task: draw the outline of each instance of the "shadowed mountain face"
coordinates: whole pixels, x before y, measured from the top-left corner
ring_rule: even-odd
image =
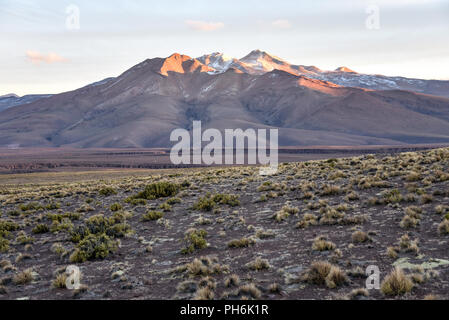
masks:
[[[279,128],[279,144],[283,146],[298,145],[356,145],[449,142],[449,99],[400,90],[373,90],[341,86],[329,81],[320,80],[294,71],[299,70],[316,73],[321,71],[314,67],[292,66],[279,59],[256,50],[241,60],[225,58],[217,54],[194,59],[183,55],[175,54],[167,58],[148,59],[115,78],[93,84],[74,91],[59,94],[24,105],[16,106],[0,112],[0,146],[14,145],[27,146],[120,147],[168,147],[174,144],[169,141],[171,131],[177,128],[190,129],[193,120],[201,120],[204,128],[230,129],[241,128]],[[346,68],[341,68],[334,73],[356,74]]]
[[[14,94],[6,94],[8,95],[4,95],[0,96],[0,111],[19,105],[27,104],[33,102],[42,98],[46,98],[52,95],[26,95],[22,97],[20,97]]]

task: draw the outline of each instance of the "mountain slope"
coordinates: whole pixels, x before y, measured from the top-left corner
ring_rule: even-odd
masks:
[[[222,72],[202,63],[206,58],[194,59],[184,55],[175,54],[167,58],[148,59],[128,70],[118,77],[109,79],[73,91],[51,96],[26,105],[16,106],[0,112],[0,145],[38,146],[109,147],[168,147],[174,145],[169,140],[171,131],[177,128],[191,128],[192,120],[201,120],[204,128],[230,129],[241,128],[279,128],[279,145],[357,145],[449,142],[449,99],[399,90],[389,91],[378,91],[340,86],[333,83],[295,74],[280,59],[263,56],[262,60],[287,68],[283,71],[275,68],[269,72],[267,64],[252,56],[247,56],[240,67],[251,68],[258,64],[264,72],[244,72],[237,64]],[[308,66],[308,72],[318,71]]]
[[[8,95],[4,95],[0,96],[0,111],[19,105],[28,104],[33,102],[42,98],[46,98],[52,95],[39,94],[41,95],[27,95],[20,97],[14,94],[6,94]]]

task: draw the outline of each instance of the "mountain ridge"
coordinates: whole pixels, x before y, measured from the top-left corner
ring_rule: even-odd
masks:
[[[262,57],[280,67],[264,72],[246,72],[233,65],[234,61],[215,53],[215,59],[231,61],[222,73],[200,61],[206,57],[194,58],[180,54],[174,54],[166,58],[148,59],[127,70],[117,77],[105,79],[79,89],[47,97],[25,105],[16,106],[0,112],[0,147],[11,145],[26,147],[55,147],[102,148],[169,147],[173,144],[169,140],[171,131],[178,128],[190,129],[193,120],[201,120],[204,128],[229,129],[268,128],[279,128],[279,145],[284,146],[329,145],[395,145],[415,143],[434,143],[449,142],[449,98],[401,90],[378,90],[338,85],[332,82],[290,72],[292,67],[277,58],[267,57],[261,51],[244,60],[256,63]],[[314,72],[314,68],[308,67],[310,72]]]

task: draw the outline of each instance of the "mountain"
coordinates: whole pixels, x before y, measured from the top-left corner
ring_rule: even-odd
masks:
[[[239,61],[217,54],[196,59],[185,55],[174,54],[166,58],[147,59],[117,77],[104,80],[73,91],[63,93],[40,99],[29,104],[16,106],[0,112],[0,146],[16,145],[24,147],[52,147],[65,146],[86,148],[91,147],[169,147],[173,145],[169,140],[171,131],[177,128],[191,129],[193,120],[201,120],[204,128],[230,129],[241,128],[279,128],[279,142],[281,146],[320,145],[387,145],[411,143],[430,143],[449,142],[449,98],[401,90],[377,90],[342,86],[329,81],[314,78],[309,75],[324,72],[314,67],[295,67],[278,58],[259,51],[254,51]],[[348,68],[327,73],[354,74]],[[299,70],[297,75],[291,70]]]
[[[5,110],[5,109],[19,105],[28,104],[37,100],[43,98],[49,97],[51,95],[40,94],[42,95],[26,95],[22,97],[17,96],[19,95],[13,94],[6,94],[8,95],[4,95],[0,96],[0,111]]]
[[[0,96],[0,111],[10,108],[15,106],[28,104],[43,98],[46,98],[52,96],[51,94],[36,94],[26,95],[21,97],[13,93]],[[111,77],[97,82],[92,83],[86,86],[96,86],[105,83],[115,78]]]
[[[250,74],[260,74],[274,70],[282,70],[297,75],[302,75],[309,78],[332,82],[340,86],[355,87],[377,90],[405,90],[434,95],[449,97],[449,81],[437,80],[430,80],[414,79],[402,77],[391,77],[380,75],[371,75],[358,73],[346,67],[340,67],[333,71],[324,71],[314,66],[294,65],[287,62],[275,56],[260,50],[255,50],[241,59],[230,58],[226,61],[232,61],[232,64],[223,63],[213,60],[213,64],[208,62],[212,55],[222,55],[218,53],[207,55],[197,59],[220,72],[226,71],[229,67],[233,67]]]

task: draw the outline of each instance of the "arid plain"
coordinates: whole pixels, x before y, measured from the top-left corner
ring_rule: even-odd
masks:
[[[427,151],[364,155],[282,163],[276,175],[260,176],[257,166],[169,169],[118,169],[79,171],[63,171],[0,175],[0,267],[0,299],[330,299],[423,299],[448,298],[449,174],[449,148],[440,148]],[[80,267],[82,286],[76,290],[67,290],[65,270],[70,264]],[[365,288],[366,268],[371,265],[380,268],[380,290]]]

